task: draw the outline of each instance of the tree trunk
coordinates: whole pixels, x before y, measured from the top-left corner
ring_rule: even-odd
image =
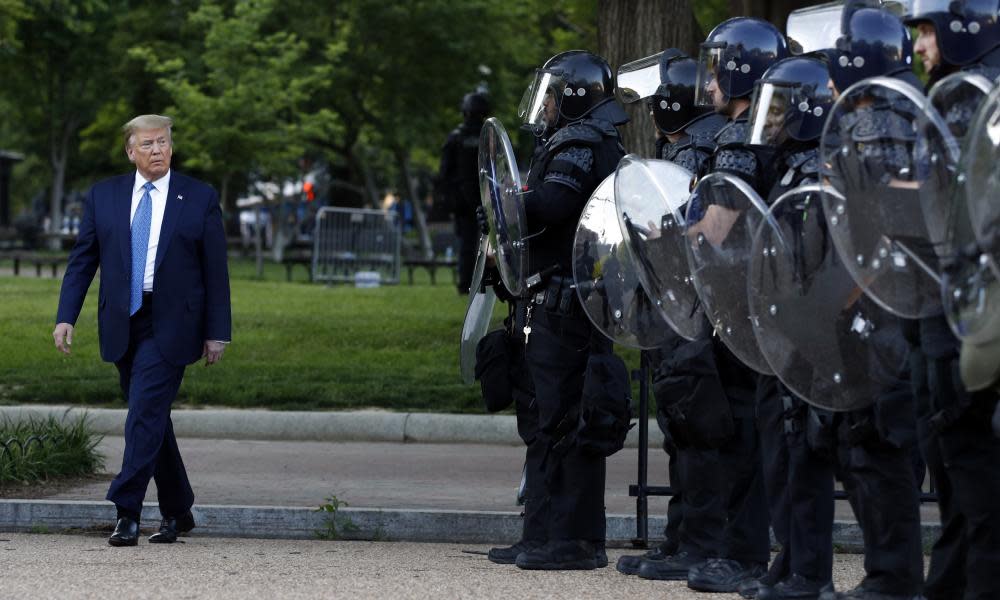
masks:
[[[599,0],[598,11],[598,33],[599,53],[608,60],[614,70],[627,63],[661,51],[668,48],[678,48],[693,57],[697,56],[698,46],[703,37],[691,7],[691,0]],[[623,142],[628,151],[646,156],[652,156],[655,148],[655,128],[642,102],[625,106],[632,120],[628,125],[622,128]]]
[[[423,257],[429,259],[433,258],[433,248],[422,204],[414,180],[411,176],[410,169],[409,155],[405,150],[397,148],[395,152],[399,167],[402,180],[402,191],[410,198],[413,209],[414,219],[420,240],[421,253]]]
[[[62,125],[61,134],[58,139],[53,139],[50,158],[53,170],[53,175],[51,199],[51,215],[52,223],[51,227],[53,235],[49,241],[49,249],[54,250],[62,250],[62,241],[58,234],[62,231],[62,205],[65,192],[65,181],[70,149],[70,141],[76,130],[76,122],[75,118],[70,118]]]
[[[62,202],[64,194],[66,168],[67,164],[66,148],[62,148],[60,152],[54,151],[52,158],[53,175],[50,205],[51,226],[48,233],[52,234],[48,244],[50,250],[61,250],[62,246],[60,234],[62,226]]]

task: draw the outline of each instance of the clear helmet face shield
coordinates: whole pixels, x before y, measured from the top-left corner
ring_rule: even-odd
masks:
[[[660,63],[664,53],[661,52],[623,65],[617,72],[616,83],[619,97],[623,103],[633,103],[652,96],[656,93],[661,82]]]
[[[725,66],[721,64],[724,56],[726,46],[724,43],[716,44],[702,44],[699,54],[695,101],[695,106],[704,106],[719,109],[729,99],[724,96],[717,80]],[[714,95],[710,87],[715,89]],[[720,102],[715,102],[716,97]]]
[[[786,125],[793,125],[795,100],[798,88],[789,85],[757,82],[755,89],[749,120],[750,130],[748,141],[750,145],[776,146],[788,136],[785,132]]]
[[[813,102],[798,83],[792,82],[758,82],[755,87],[749,119],[750,126],[748,143],[752,145],[778,145],[790,137],[798,140],[809,139],[815,135],[815,131],[810,132],[808,124],[825,117],[829,106]]]
[[[539,135],[547,129],[556,127],[559,121],[560,111],[564,95],[576,95],[585,96],[588,92],[584,87],[575,90],[568,87],[563,77],[558,73],[550,70],[538,69],[528,89],[523,96],[519,109],[519,115],[524,126]]]
[[[833,48],[841,34],[842,21],[844,10],[844,4],[842,0],[813,6],[793,11],[789,15],[786,26],[787,36],[792,53],[797,55],[806,54],[825,49]]]

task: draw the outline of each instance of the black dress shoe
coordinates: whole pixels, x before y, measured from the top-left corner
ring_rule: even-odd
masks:
[[[150,543],[172,543],[176,542],[179,535],[191,531],[195,526],[193,516],[190,511],[178,517],[166,517],[161,520],[159,531],[148,538]]]
[[[664,543],[649,550],[641,555],[629,555],[621,556],[617,562],[616,569],[620,572],[627,575],[634,575],[638,573],[641,563],[646,560],[661,561],[666,560],[672,553],[671,548],[676,546],[665,541]]]
[[[108,541],[109,545],[116,547],[132,546],[136,546],[138,542],[139,528],[139,522],[129,517],[120,517],[117,521],[115,529]]]
[[[592,570],[597,568],[596,549],[592,543],[582,540],[553,540],[534,550],[521,553],[517,558],[515,563],[519,568],[529,570]]]
[[[523,540],[509,547],[498,547],[490,549],[487,556],[490,561],[497,564],[514,564],[519,554],[536,549],[545,543],[540,540]]]
[[[760,578],[765,572],[764,565],[745,563],[730,559],[713,559],[698,571],[690,573],[688,579],[688,587],[696,591],[722,593],[729,593],[738,592],[740,585],[748,580]]]

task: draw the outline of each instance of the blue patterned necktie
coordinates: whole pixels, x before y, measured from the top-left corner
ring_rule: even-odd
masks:
[[[152,216],[152,200],[149,192],[156,187],[150,182],[146,182],[143,187],[144,192],[131,223],[131,255],[132,259],[131,270],[130,316],[135,314],[142,306],[142,296]]]

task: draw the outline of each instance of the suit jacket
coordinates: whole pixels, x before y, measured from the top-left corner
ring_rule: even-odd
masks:
[[[172,170],[155,262],[152,304],[153,334],[158,348],[166,361],[178,367],[192,363],[201,358],[204,340],[231,341],[231,310],[225,236],[217,192],[206,184]],[[62,285],[56,322],[75,324],[96,271],[101,268],[98,319],[101,357],[107,362],[118,362],[128,349],[130,321],[131,241],[130,215],[135,172],[98,182],[88,193],[76,243],[70,255]]]

